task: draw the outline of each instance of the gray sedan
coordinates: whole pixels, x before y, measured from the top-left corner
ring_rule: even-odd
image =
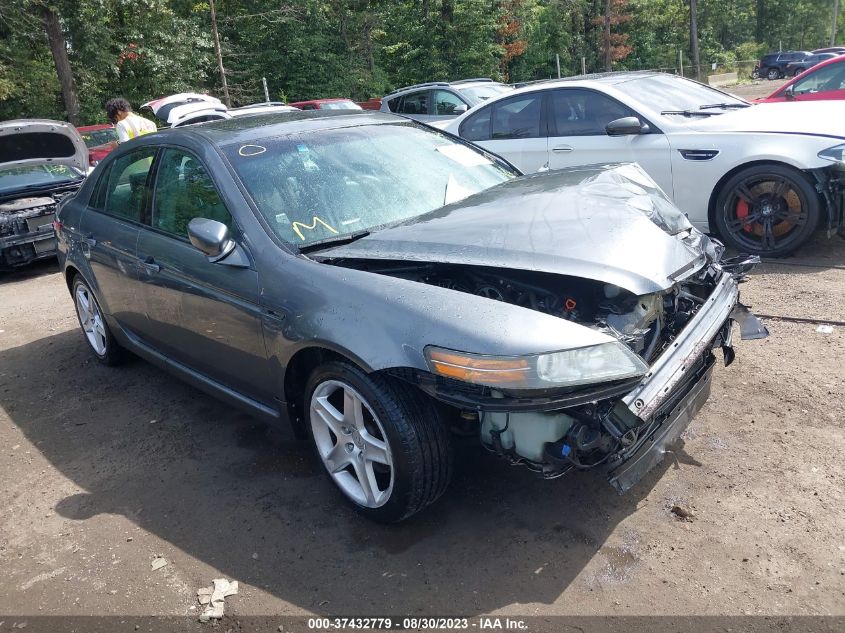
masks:
[[[748,269],[750,261],[723,261],[720,245],[698,232],[640,169],[631,165],[580,168],[524,177],[498,158],[460,140],[388,114],[300,112],[248,117],[148,135],[122,145],[98,166],[76,196],[62,204],[56,221],[60,260],[86,341],[97,358],[110,366],[132,352],[220,398],[262,417],[290,423],[297,436],[310,439],[328,476],[352,505],[374,521],[399,521],[423,509],[442,495],[450,479],[452,432],[473,432],[490,451],[552,479],[576,468],[602,471],[619,492],[629,489],[662,458],[665,446],[677,438],[709,395],[715,348],[731,361],[731,322],[739,319],[743,336],[765,336],[765,328],[739,304],[736,278]]]

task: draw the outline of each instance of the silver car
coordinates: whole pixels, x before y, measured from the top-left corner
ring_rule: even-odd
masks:
[[[494,96],[513,90],[513,87],[487,78],[476,78],[450,82],[429,82],[398,89],[385,96],[381,103],[381,111],[403,115],[416,120],[429,123],[435,121],[448,120],[462,114],[474,106]]]

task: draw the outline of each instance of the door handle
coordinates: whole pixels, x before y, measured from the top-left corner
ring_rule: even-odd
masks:
[[[570,146],[562,145],[564,146],[560,146],[554,147],[552,151],[556,153],[565,153],[572,152],[574,148]]]
[[[142,265],[147,272],[152,274],[160,272],[161,267],[157,264],[152,256],[148,256],[142,263]]]

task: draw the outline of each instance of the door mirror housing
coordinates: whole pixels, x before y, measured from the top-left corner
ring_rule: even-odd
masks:
[[[638,117],[630,116],[617,119],[610,122],[606,125],[606,131],[607,135],[612,136],[639,135],[648,131],[648,126],[641,123]]]
[[[221,222],[204,218],[193,218],[188,225],[188,236],[192,245],[203,253],[213,262],[219,261],[228,255],[234,250],[236,245],[230,236],[228,227]]]
[[[456,105],[453,111],[455,115],[459,115],[463,114],[468,111],[468,106],[465,104],[458,104],[460,105]]]

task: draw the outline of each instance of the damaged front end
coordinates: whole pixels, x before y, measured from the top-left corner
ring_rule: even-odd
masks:
[[[625,492],[662,459],[667,446],[677,439],[709,396],[715,350],[721,348],[726,366],[733,360],[732,323],[739,322],[741,338],[764,338],[769,332],[738,300],[737,280],[755,264],[755,258],[739,258],[721,263],[713,262],[666,291],[637,296],[617,286],[576,278],[438,265],[385,264],[369,267],[370,271],[411,279],[543,311],[613,337],[638,359],[623,372],[603,381],[587,376],[565,388],[545,389],[534,383],[523,389],[493,374],[529,374],[536,370],[549,372],[553,360],[541,357],[542,366],[530,367],[532,361],[474,356],[442,350],[427,350],[432,371],[397,372],[433,397],[459,411],[460,425],[477,427],[483,445],[503,457],[555,479],[573,469],[603,469],[618,492]],[[602,371],[596,359],[586,360],[591,370]]]
[[[9,270],[38,260],[55,256],[57,243],[53,223],[58,202],[78,187],[73,187],[70,192],[58,192],[51,196],[26,197],[0,203],[0,270]]]
[[[546,353],[518,356],[472,353],[426,344],[427,370],[404,368],[391,371],[451,408],[454,425],[479,434],[484,447],[553,479],[573,469],[601,469],[621,494],[663,458],[666,447],[678,438],[708,397],[716,351],[721,348],[726,366],[733,361],[732,324],[738,321],[742,338],[767,337],[767,330],[739,301],[738,283],[760,259],[755,257],[723,258],[724,246],[697,231],[640,169],[627,165],[607,168],[592,167],[523,179],[503,187],[508,194],[474,198],[422,222],[386,231],[325,253],[322,259],[328,263],[475,295],[545,313],[568,322],[566,329],[573,332],[572,347]],[[501,222],[505,212],[522,202],[525,210],[508,224]],[[521,333],[511,325],[506,336],[518,339]]]

